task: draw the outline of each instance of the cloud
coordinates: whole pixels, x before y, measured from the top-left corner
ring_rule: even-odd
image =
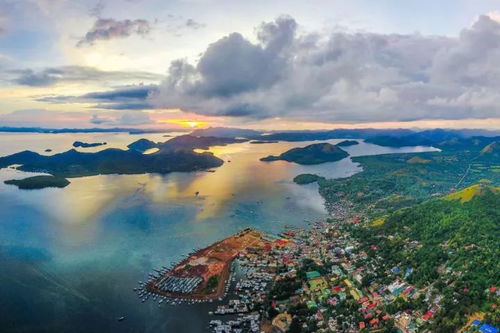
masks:
[[[7,19],[6,14],[0,12],[0,37],[5,34],[6,34],[7,30]]]
[[[0,114],[0,123],[2,126],[25,127],[42,127],[51,128],[55,127],[57,128],[64,127],[79,128],[97,125],[114,126],[125,126],[148,125],[155,124],[155,121],[151,119],[148,113],[140,111],[101,111],[97,113],[91,110],[74,112],[57,111],[42,109],[26,109],[14,111],[6,114]]]
[[[120,126],[124,125],[127,126],[146,125],[153,124],[154,122],[147,113],[141,112],[126,112],[118,115],[111,115],[106,116],[95,114],[91,115],[90,123],[97,125]]]
[[[24,110],[18,110],[5,114],[0,114],[0,123],[3,126],[26,127],[38,126],[47,127],[59,126],[62,127],[80,127],[84,124],[88,123],[89,115],[85,112],[73,112],[53,111],[42,109],[26,109]]]
[[[61,95],[40,97],[36,101],[58,104],[71,103],[98,103],[91,108],[119,110],[142,110],[154,108],[147,101],[148,96],[157,90],[157,85],[132,85],[130,86],[119,87],[109,91],[93,92],[82,95],[76,96]]]
[[[252,42],[238,33],[232,33],[210,44],[195,65],[179,59],[171,63],[167,76],[158,89],[148,95],[148,101],[158,107],[177,108],[206,115],[259,118],[278,117],[331,122],[408,121],[418,119],[453,119],[497,117],[500,103],[500,22],[490,15],[483,15],[456,37],[426,36],[415,34],[408,35],[337,31],[326,35],[319,33],[299,33],[294,19],[290,17],[279,17],[274,22],[264,23],[256,29],[257,42]]]
[[[62,82],[82,82],[123,81],[159,81],[164,77],[157,74],[146,72],[105,71],[99,70],[95,68],[83,66],[63,66],[59,67],[51,67],[36,71],[32,69],[11,70],[5,73],[10,77],[10,81],[20,85],[35,86],[48,86]]]
[[[191,18],[187,19],[184,24],[186,26],[184,27],[190,28],[196,30],[206,27],[206,25],[202,23],[198,22]]]
[[[91,29],[78,41],[77,46],[80,47],[93,45],[98,40],[106,40],[126,38],[134,34],[141,36],[147,35],[151,30],[151,26],[149,22],[143,19],[129,20],[124,20],[120,21],[113,19],[98,18]]]

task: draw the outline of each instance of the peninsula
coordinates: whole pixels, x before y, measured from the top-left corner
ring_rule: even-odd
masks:
[[[247,228],[231,236],[202,249],[196,251],[170,269],[156,270],[156,273],[150,274],[151,279],[143,285],[143,289],[147,292],[166,297],[173,298],[181,297],[185,299],[198,299],[205,300],[218,298],[222,296],[224,292],[226,284],[230,276],[232,262],[239,254],[248,251],[258,252],[262,251],[268,242],[263,233]]]

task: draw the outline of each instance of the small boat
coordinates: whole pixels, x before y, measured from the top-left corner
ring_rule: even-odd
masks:
[[[125,316],[123,316],[118,318],[117,317],[117,321],[121,322],[122,321],[125,319]]]

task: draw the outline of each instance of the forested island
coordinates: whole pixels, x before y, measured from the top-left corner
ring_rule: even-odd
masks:
[[[297,176],[292,180],[297,184],[302,185],[313,183],[323,179],[325,178],[314,174],[301,174]]]
[[[337,146],[342,147],[346,147],[356,145],[360,144],[359,143],[359,142],[355,140],[345,140],[343,141],[342,141],[336,144]]]
[[[63,188],[70,184],[70,181],[64,178],[47,175],[40,175],[18,180],[8,180],[4,181],[5,184],[17,186],[20,189],[41,189],[50,187],[57,188]]]
[[[187,135],[173,138],[166,142],[153,145],[160,150],[152,154],[144,154],[140,151],[133,149],[124,150],[118,149],[107,149],[93,153],[80,152],[73,149],[59,154],[51,155],[43,155],[30,151],[25,151],[0,158],[0,169],[12,165],[19,164],[18,171],[44,172],[59,177],[78,177],[102,174],[129,174],[152,173],[167,173],[175,171],[192,171],[209,169],[224,164],[221,159],[208,152],[195,152],[194,149],[206,149],[212,145],[226,144],[234,141],[234,139],[215,138],[199,138]],[[132,143],[132,147],[137,146]]]
[[[73,143],[73,147],[78,148],[76,147],[87,148],[97,147],[99,146],[108,144],[106,142],[102,142],[88,143],[80,141],[76,141]]]
[[[293,148],[277,156],[272,155],[262,158],[261,161],[266,161],[266,162],[282,160],[299,164],[308,165],[337,161],[349,156],[349,154],[337,146],[327,143],[319,143],[315,144],[312,144],[302,148]]]

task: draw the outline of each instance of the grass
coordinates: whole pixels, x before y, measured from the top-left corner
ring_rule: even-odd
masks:
[[[426,164],[431,162],[431,160],[421,158],[421,157],[416,156],[414,157],[413,157],[406,162],[409,164]]]
[[[373,227],[377,227],[382,226],[385,222],[385,217],[380,217],[382,218],[378,218],[374,220],[371,224]]]
[[[461,203],[467,202],[471,200],[475,195],[482,193],[485,187],[485,186],[484,186],[480,184],[477,184],[470,186],[461,190],[450,194],[444,197],[444,200],[460,200]],[[500,187],[491,186],[487,186],[492,191],[496,192],[500,191]]]

